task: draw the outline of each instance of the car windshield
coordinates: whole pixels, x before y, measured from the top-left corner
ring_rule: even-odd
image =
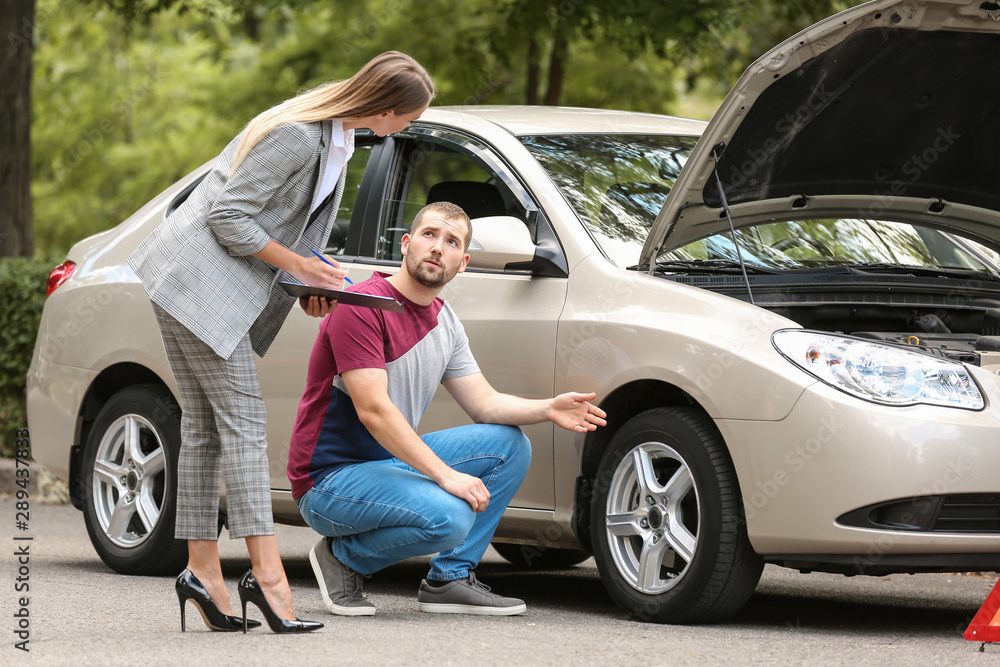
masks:
[[[792,270],[834,266],[854,266],[862,268],[887,269],[902,267],[919,267],[990,272],[988,256],[977,252],[968,245],[941,231],[897,222],[863,219],[824,219],[774,222],[737,230],[736,235],[744,263],[752,267],[774,270]],[[681,269],[703,263],[736,262],[738,258],[731,234],[727,232],[700,240],[663,254],[657,258],[657,264],[666,271],[669,264],[674,263]]]
[[[620,267],[636,264],[650,228],[696,142],[697,138],[659,135],[611,134],[547,135],[521,137],[522,142],[548,173],[606,255]]]

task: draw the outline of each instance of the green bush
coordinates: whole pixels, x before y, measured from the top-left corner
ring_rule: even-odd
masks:
[[[32,356],[44,302],[46,281],[53,266],[50,260],[15,258],[0,258],[0,292],[3,296],[3,305],[0,309],[0,438],[0,456],[13,456],[16,429],[26,428],[26,376]]]

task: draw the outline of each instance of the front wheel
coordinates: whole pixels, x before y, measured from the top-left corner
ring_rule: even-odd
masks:
[[[153,385],[135,385],[115,393],[98,414],[83,452],[83,476],[81,487],[84,497],[84,518],[91,541],[102,560],[119,573],[152,575],[178,572],[186,561],[186,543],[174,539],[177,458],[180,447],[180,409],[169,392]]]
[[[762,571],[763,561],[751,548],[746,532],[738,486],[727,451],[711,421],[699,411],[683,408],[660,408],[642,413],[625,424],[612,440],[600,464],[591,503],[593,545],[602,580],[611,597],[642,620],[664,623],[697,623],[717,620],[739,611],[753,593]]]

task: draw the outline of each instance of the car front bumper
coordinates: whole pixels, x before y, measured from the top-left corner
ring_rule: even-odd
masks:
[[[857,527],[837,521],[849,512],[890,501],[965,494],[1000,495],[1000,393],[995,375],[974,369],[987,398],[987,407],[980,411],[925,406],[887,407],[863,401],[818,382],[805,391],[789,415],[781,421],[717,420],[717,424],[730,449],[739,479],[751,544],[759,554],[848,554],[888,560],[891,555],[1000,553],[1000,516],[983,532],[948,532],[888,527]]]

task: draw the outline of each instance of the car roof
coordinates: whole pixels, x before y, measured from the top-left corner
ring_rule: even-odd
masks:
[[[488,121],[516,136],[556,134],[584,134],[589,133],[612,134],[672,134],[699,137],[708,123],[703,121],[662,115],[627,111],[546,106],[516,106],[468,105],[431,107],[421,116],[421,120],[451,124],[456,123],[462,115]]]

